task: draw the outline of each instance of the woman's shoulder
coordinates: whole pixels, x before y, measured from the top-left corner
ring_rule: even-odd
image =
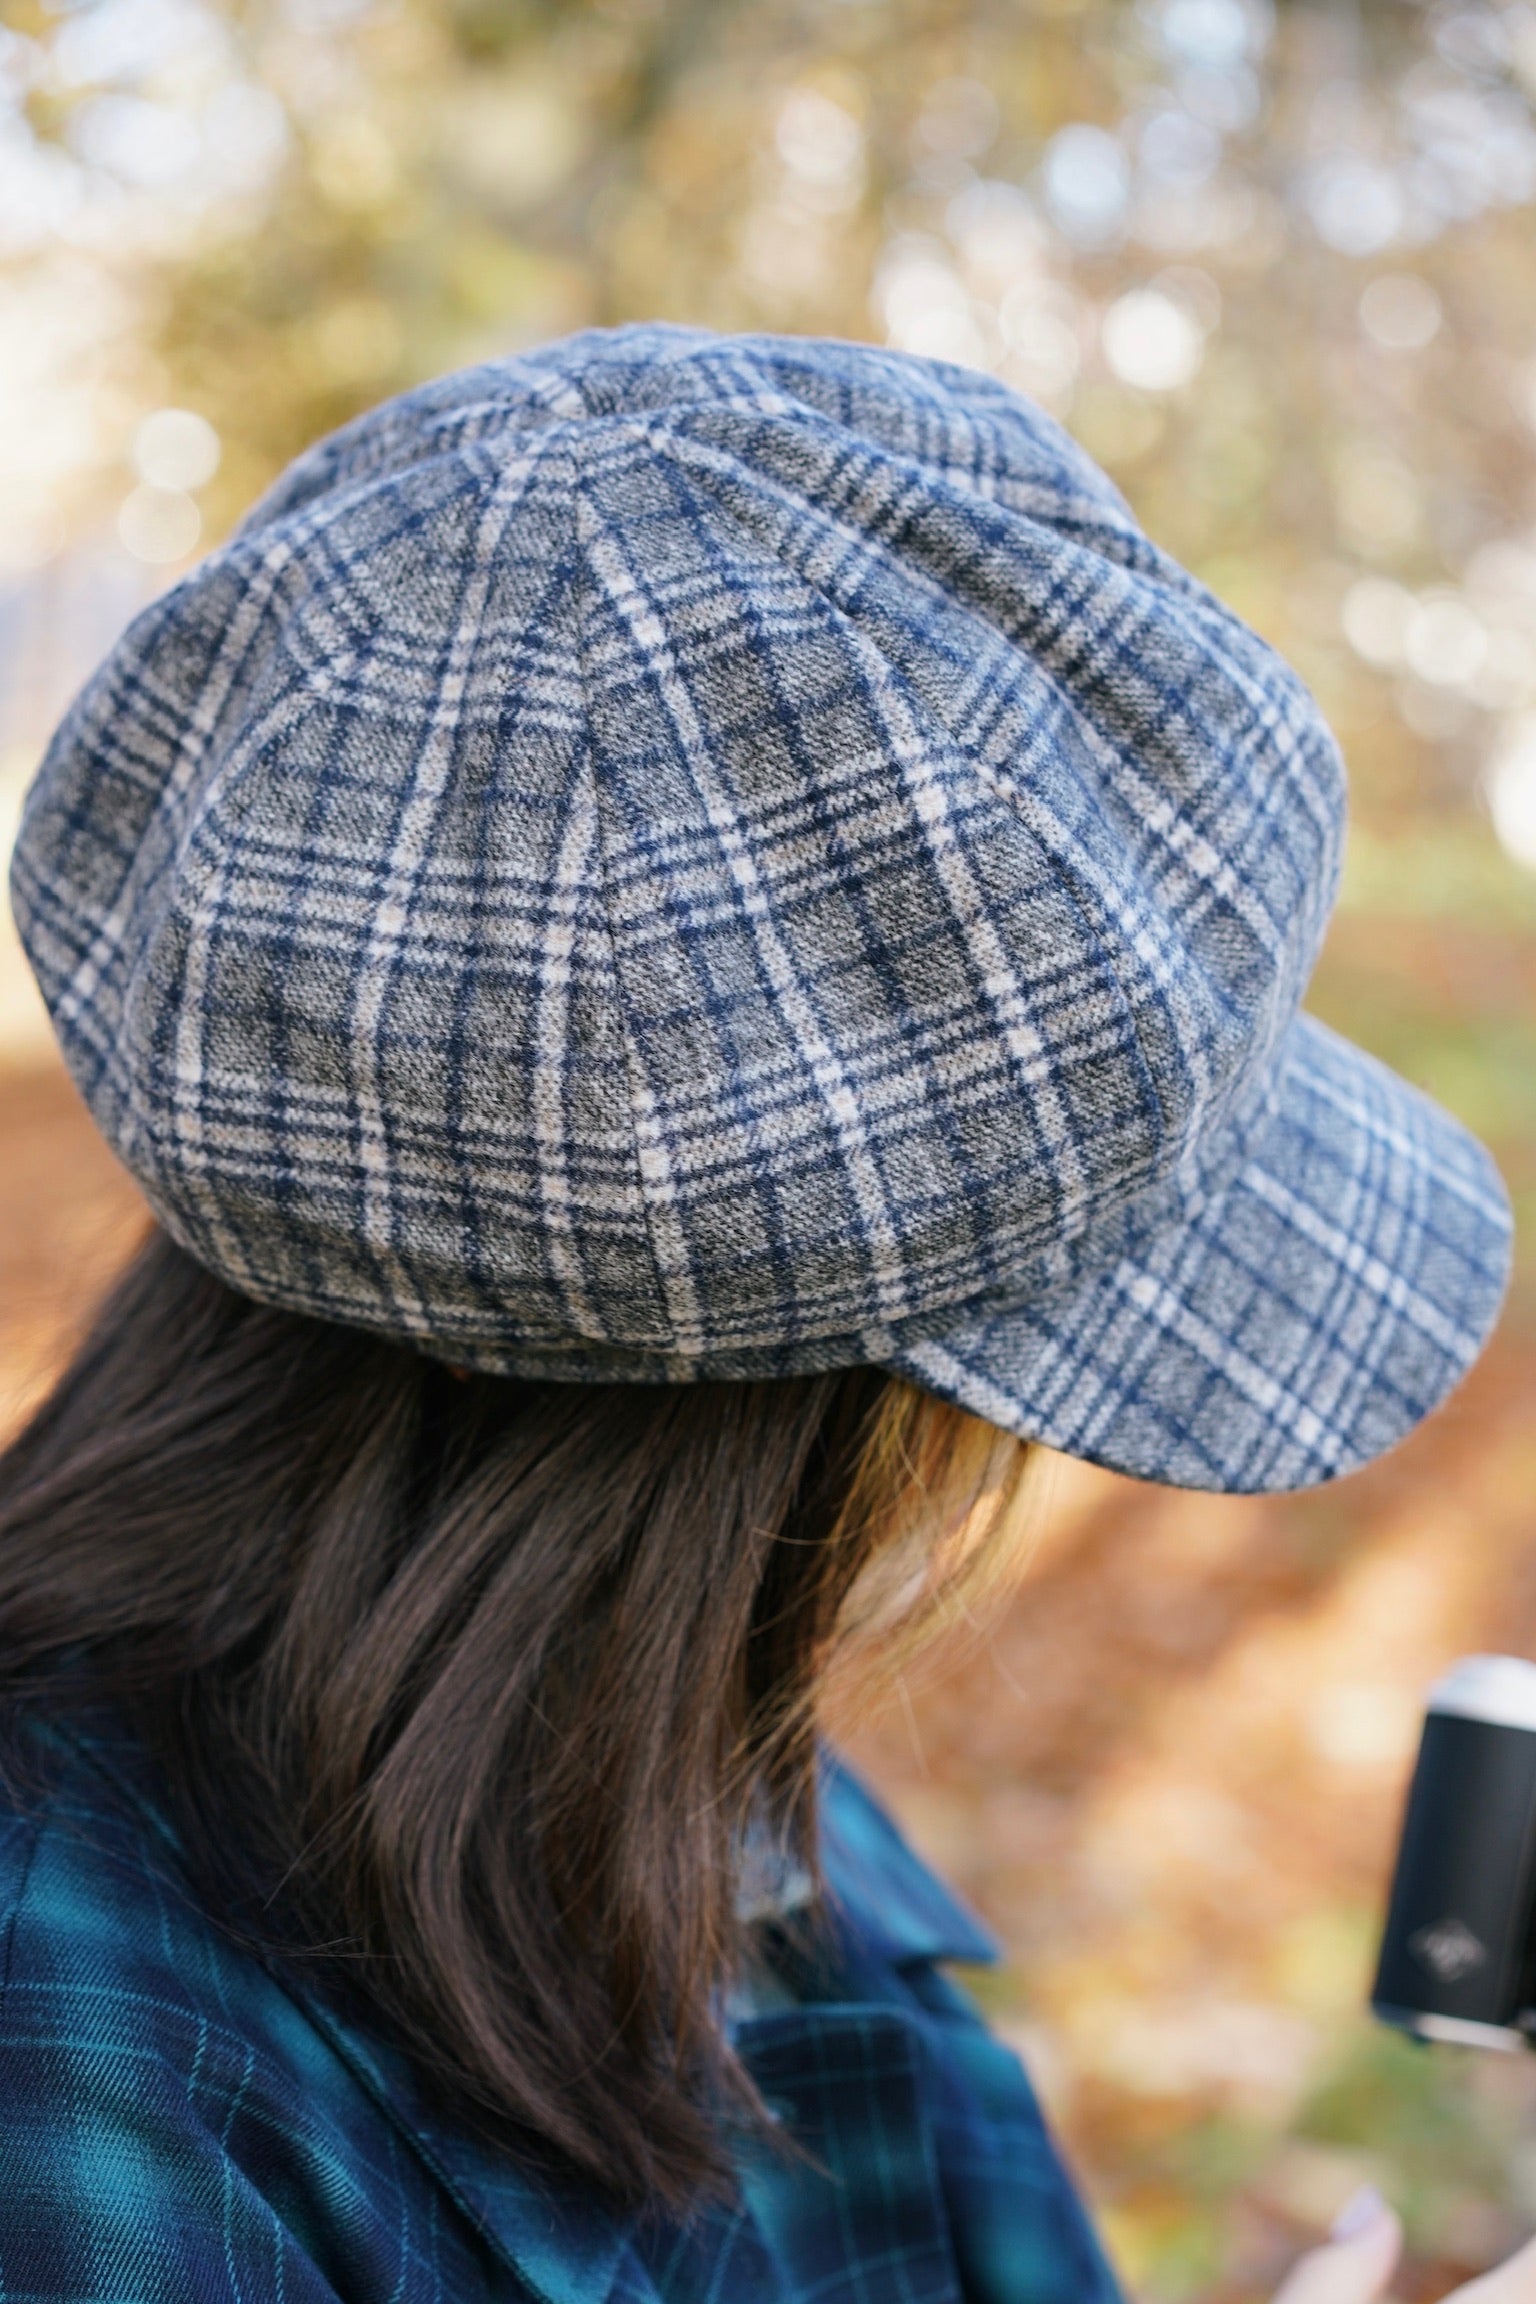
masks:
[[[280,2293],[292,2304],[333,2304],[337,2293],[398,2296],[402,2304],[440,2304],[449,2294],[487,2295],[484,2252],[397,2112],[364,2047],[305,1984],[240,1941],[200,1903],[132,1739],[73,1721],[26,1724],[24,1763],[0,1797],[0,2198],[0,2296],[27,2295],[44,2304],[130,2291],[142,2304]]]
[[[131,1737],[106,1714],[26,1719],[12,1730],[6,1784],[0,1794],[0,2050],[22,2037],[82,2054],[131,2053],[142,2068],[207,2073],[226,2061],[248,2070],[253,2052],[313,2065],[315,2029],[266,1964],[213,1916],[195,1891],[172,1826],[156,1798],[153,1771]]]

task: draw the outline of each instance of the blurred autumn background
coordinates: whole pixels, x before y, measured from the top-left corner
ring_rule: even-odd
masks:
[[[644,317],[861,336],[994,371],[1052,408],[1113,472],[1151,531],[1302,666],[1344,741],[1356,795],[1345,895],[1312,1004],[1443,1098],[1494,1143],[1528,1216],[1536,1189],[1536,9],[1522,0],[1138,0],[44,0],[3,0],[0,36],[0,810],[8,832],[51,719],[130,614],[222,533],[295,450],[371,401],[427,375],[582,325]],[[938,1658],[853,1740],[912,1831],[999,1927],[1009,1960],[982,1988],[996,2020],[1026,2048],[1132,2288],[1147,2300],[1256,2296],[1363,2176],[1379,2181],[1409,2217],[1408,2296],[1435,2295],[1536,2225],[1536,2061],[1410,2048],[1361,2011],[1422,1685],[1452,1655],[1477,1646],[1536,1651],[1536,1300],[1529,1254],[1498,1341],[1458,1400],[1388,1463],[1330,1493],[1264,1502],[1180,1497],[1062,1464],[1041,1496],[1033,1575],[989,1638]],[[72,1101],[9,930],[0,957],[0,1384],[13,1417],[42,1381],[137,1222],[132,1197]]]

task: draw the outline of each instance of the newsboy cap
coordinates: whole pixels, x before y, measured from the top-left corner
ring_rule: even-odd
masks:
[[[652,326],[595,331],[449,377],[380,407],[301,458],[229,541],[140,617],[70,711],[30,793],[12,875],[16,916],[76,1082],[165,1227],[192,1255],[248,1296],[379,1332],[480,1370],[555,1380],[676,1382],[884,1364],[1012,1431],[1151,1479],[1214,1489],[1282,1489],[1329,1479],[1388,1447],[1442,1398],[1476,1354],[1503,1293],[1510,1222],[1492,1162],[1446,1113],[1298,1009],[1335,890],[1344,805],[1338,752],[1303,685],[1251,631],[1143,537],[1115,489],[1051,419],[982,374],[865,345]]]

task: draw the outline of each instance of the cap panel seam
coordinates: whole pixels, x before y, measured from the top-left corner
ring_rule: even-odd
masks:
[[[1136,1004],[1096,919],[1110,910],[1097,890],[1091,908],[1084,901],[1087,884],[1066,858],[1064,838],[1053,814],[1031,797],[998,776],[990,760],[966,750],[944,720],[913,690],[904,673],[869,640],[853,610],[824,585],[816,583],[801,567],[777,554],[742,521],[723,493],[710,483],[716,476],[689,455],[677,459],[707,486],[712,501],[759,555],[789,573],[853,635],[862,653],[874,655],[882,672],[902,689],[912,708],[939,732],[945,743],[1036,840],[1054,869],[1063,892],[1115,982],[1136,1043],[1144,1082],[1166,1121],[1163,1098],[1156,1088]],[[955,604],[925,569],[903,566],[903,573],[948,606]],[[1149,986],[1167,1015],[1170,1033],[1184,1056],[1183,1038],[1162,990],[1149,979]],[[1098,728],[1077,714],[1085,739],[1103,758],[1108,748]],[[855,544],[865,541],[850,534],[835,514],[818,505],[820,515]],[[999,640],[1016,645],[1003,627],[977,615]],[[1208,969],[1196,960],[1201,981],[1209,981]],[[793,504],[789,492],[768,484]]]
[[[851,528],[840,512],[824,503],[811,504],[778,479],[745,467],[734,453],[693,438],[680,422],[645,428],[649,446],[693,469],[729,518],[763,550],[763,544],[730,504],[720,485],[722,466],[784,505],[792,518],[814,517],[856,551],[868,555],[871,534],[881,536],[894,558],[896,532],[910,510],[928,505],[941,478],[904,453],[884,451],[881,464],[904,466],[908,481],[896,507],[886,505],[870,528]],[[1073,533],[1072,522],[1058,519],[1047,524],[1075,551],[1098,552],[1105,567],[1127,580],[1138,578],[1167,589],[1194,618],[1206,643],[1230,634],[1234,619],[1140,533],[1099,520],[1084,537]],[[1143,804],[1140,822],[1149,826],[1159,813],[1166,817],[1159,834],[1180,870],[1207,879],[1190,856],[1198,837],[1180,824],[1090,713],[1074,707],[1074,723],[1118,782],[1132,781]],[[1242,698],[1249,721],[1240,754],[1247,759],[1264,740],[1274,741],[1284,716],[1271,696],[1256,694],[1253,670],[1235,663],[1225,647],[1220,658],[1227,679]],[[1016,634],[969,594],[956,599],[920,560],[900,559],[903,576],[945,609],[972,617],[1009,648],[1023,645]],[[977,767],[994,778],[994,787],[1014,808],[1029,807],[1029,797],[997,779],[991,762]],[[1284,677],[1287,701],[1294,707],[1302,691],[1293,674],[1267,650],[1268,668]],[[1101,547],[1108,537],[1133,548],[1123,562],[1103,555]],[[842,430],[809,408],[802,419],[811,430]],[[1326,846],[1334,836],[1320,809],[1308,807]],[[1157,908],[1161,917],[1173,916],[1173,894],[1160,887]],[[1265,917],[1262,933],[1250,923],[1250,930],[1266,944],[1282,925]],[[846,606],[799,569],[803,580],[849,614]],[[999,507],[1027,520],[1037,516],[1024,506],[1003,504]],[[1308,934],[1312,950],[1301,976],[1309,973],[1319,934],[1316,925]],[[1227,873],[1227,900],[1241,894],[1235,874]],[[1326,889],[1310,910],[1319,920],[1326,915]],[[1040,666],[1056,685],[1058,669],[1044,656]],[[1199,961],[1200,975],[1220,996],[1204,960]],[[1305,801],[1307,779],[1292,775],[1299,797]],[[1336,749],[1325,739],[1336,779],[1338,774]],[[848,435],[856,451],[862,447],[856,435]],[[1295,744],[1287,746],[1294,762]]]
[[[869,681],[871,698],[877,700],[885,684],[900,692],[915,720],[934,729],[943,751],[959,757],[962,768],[996,792],[998,788],[981,772],[981,764],[961,752],[952,734],[892,662],[876,650],[855,619],[833,595],[810,581],[798,567],[769,554],[761,539],[742,526],[729,505],[711,489],[711,500],[757,553],[771,558],[846,630],[856,651],[866,659],[874,652],[879,676]],[[1096,953],[1112,981],[1134,1047],[1140,1086],[1166,1133],[1167,1115],[1143,1046],[1135,1011],[1113,956],[1083,908],[1070,876],[1063,868],[1061,858],[1046,844],[1021,811],[1012,792],[1000,791],[998,795],[1053,864],[1063,895],[1083,928],[1086,944]],[[971,960],[979,981],[990,988],[996,981],[999,968],[972,949]],[[922,811],[913,801],[909,777],[900,760],[899,746],[893,736],[892,751],[918,825],[926,831]],[[952,893],[956,920],[971,947],[968,918]],[[992,1003],[1005,1038],[1016,1030],[997,1009],[997,994],[992,994]],[[937,872],[944,877],[932,837],[924,843]],[[1146,1175],[1126,1198],[1157,1180],[1156,1171]],[[1014,971],[1004,956],[1002,966],[1018,992]],[[925,1315],[937,1308],[926,1304],[913,1309]],[[985,909],[979,898],[970,909],[978,915]],[[1010,1050],[1016,1062],[1022,1060],[1010,1037]],[[1070,1130],[1062,1130],[1062,1141],[1070,1140]]]
[[[661,1215],[645,1155],[651,1130],[642,1133],[641,1112],[653,1100],[630,1023],[619,964],[608,871],[605,816],[590,736],[591,718],[588,712],[582,750],[590,782],[596,829],[597,876],[601,892],[598,912],[612,975],[616,1023],[625,1055],[631,1140],[638,1196],[657,1292],[668,1314],[668,1334],[655,1348],[678,1363],[678,1380],[686,1380],[695,1352],[703,1343],[697,1296],[680,1227],[675,1227],[669,1253],[664,1257],[658,1233]],[[594,578],[587,563],[582,517],[592,518],[575,454],[569,458],[574,514],[573,526],[580,568],[577,578],[577,652],[579,676],[584,699],[590,690],[586,606]]]
[[[876,1149],[869,1143],[855,1094],[845,1077],[833,1030],[827,1026],[787,951],[757,882],[757,870],[746,840],[735,836],[738,822],[729,791],[706,789],[699,780],[702,767],[711,786],[715,780],[707,741],[691,742],[689,729],[677,725],[679,714],[692,715],[685,681],[676,676],[667,712],[748,928],[762,988],[781,1012],[838,1149],[849,1194],[859,1205],[867,1236],[873,1234],[869,1263],[874,1286],[881,1291],[880,1319],[901,1319],[914,1309],[907,1297],[907,1277]],[[594,578],[613,602],[632,592],[644,600],[644,592],[618,542],[583,488],[588,524],[587,556]],[[656,1215],[663,1215],[666,1158],[660,1130],[641,1130],[642,1168]],[[692,1354],[709,1346],[691,1275],[688,1280],[687,1327],[681,1326],[683,1348]],[[656,652],[672,663],[671,644],[658,628]],[[686,1251],[664,1258],[662,1270],[687,1262]],[[604,551],[614,563],[606,579],[597,562]],[[650,1174],[644,1156],[651,1148]],[[640,1092],[649,1100],[648,1082]]]

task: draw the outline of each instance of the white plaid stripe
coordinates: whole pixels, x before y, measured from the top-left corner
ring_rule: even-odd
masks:
[[[456,765],[455,736],[478,650],[498,552],[524,490],[540,464],[534,452],[515,454],[497,480],[475,531],[473,557],[466,569],[418,753],[401,800],[379,894],[362,937],[348,1023],[353,1069],[357,1156],[361,1174],[361,1227],[367,1248],[385,1276],[391,1299],[416,1333],[427,1332],[431,1313],[417,1291],[409,1259],[399,1253],[394,1117],[380,1059],[386,1000],[393,987],[414,904],[424,875],[434,862],[436,819]]]
[[[601,1319],[589,1293],[581,1263],[581,1205],[572,1190],[568,1152],[571,1129],[565,1098],[567,1074],[565,1065],[579,906],[591,903],[601,886],[595,869],[598,821],[594,795],[583,780],[574,789],[569,817],[557,850],[545,935],[539,953],[533,1080],[533,1127],[549,1259],[568,1327],[578,1335],[601,1336]]]

